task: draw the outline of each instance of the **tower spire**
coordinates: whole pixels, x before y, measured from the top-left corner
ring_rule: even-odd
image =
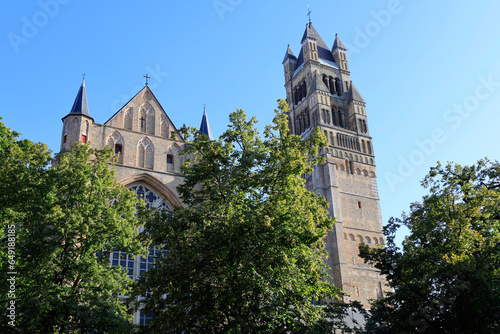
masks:
[[[90,117],[87,101],[85,83],[85,74],[83,74],[83,76],[82,83],[78,92],[71,110],[69,114],[81,114]]]
[[[200,127],[200,132],[206,134],[209,140],[213,140],[213,139],[210,128],[206,111],[206,105],[204,102],[203,107],[204,105],[204,110],[202,119]]]

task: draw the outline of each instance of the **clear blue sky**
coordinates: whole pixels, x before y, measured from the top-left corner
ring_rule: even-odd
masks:
[[[0,83],[0,115],[8,126],[32,140],[47,143],[54,152],[59,151],[62,117],[69,112],[81,82],[81,74],[85,72],[89,110],[96,122],[103,123],[143,86],[146,72],[151,76],[150,85],[169,116],[178,127],[183,124],[199,126],[205,102],[214,137],[220,135],[226,127],[229,113],[239,107],[258,118],[262,127],[271,121],[277,98],[285,97],[282,61],[288,43],[297,55],[306,22],[307,4],[310,3],[312,22],[325,42],[331,46],[336,32],[348,48],[348,57],[352,80],[367,103],[367,112],[376,155],[379,189],[384,223],[392,216],[398,216],[425,193],[418,183],[438,160],[469,164],[485,156],[498,160],[500,87],[500,19],[500,1],[367,0],[340,1],[298,0],[276,1],[225,0],[189,1],[109,1],[43,0],[39,1],[5,1],[0,6],[0,46],[2,57]]]

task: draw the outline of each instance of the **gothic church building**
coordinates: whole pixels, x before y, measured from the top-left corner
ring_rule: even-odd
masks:
[[[321,152],[327,159],[327,163],[318,167],[305,179],[308,189],[324,196],[330,204],[330,215],[336,218],[336,223],[325,239],[329,255],[328,262],[335,285],[350,295],[347,299],[358,300],[368,307],[367,300],[382,296],[385,280],[376,269],[364,263],[358,256],[357,248],[361,242],[374,246],[384,245],[380,207],[377,186],[375,159],[368,127],[365,102],[350,79],[345,47],[336,35],[330,51],[310,22],[301,40],[302,47],[297,58],[288,46],[283,62],[287,100],[290,106],[289,123],[291,133],[307,138],[318,125],[329,140],[329,146]],[[103,124],[95,123],[89,112],[84,81],[83,81],[71,110],[62,120],[61,152],[66,151],[76,141],[87,143],[95,148],[102,148],[108,145],[119,155],[116,171],[118,181],[133,190],[151,206],[159,208],[169,208],[182,205],[176,187],[184,181],[180,169],[184,159],[180,153],[185,145],[171,120],[147,84],[144,88]],[[132,258],[117,251],[110,255],[111,263],[126,268],[131,278],[136,279],[152,265],[155,253],[152,249],[148,256]],[[200,129],[211,138],[207,117],[204,112]],[[134,323],[144,323],[148,320],[145,314],[138,312],[134,316]]]

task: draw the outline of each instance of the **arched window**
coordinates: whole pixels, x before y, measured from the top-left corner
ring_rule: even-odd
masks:
[[[147,185],[143,184],[138,184],[127,187],[136,193],[138,197],[145,200],[147,208],[152,207],[156,208],[160,210],[165,210],[170,211],[171,207],[168,202],[164,197]]]
[[[340,127],[344,127],[344,123],[343,112],[340,108],[338,111],[338,119],[339,125]]]
[[[140,167],[144,168],[153,169],[154,165],[154,149],[153,145],[149,139],[148,138],[144,138],[138,143],[137,154],[137,165]]]
[[[174,156],[171,154],[167,154],[167,171],[172,172],[174,171]]]
[[[87,143],[88,136],[89,134],[89,122],[87,121],[85,121],[83,129],[82,128],[81,141],[83,143]]]
[[[336,145],[334,143],[334,139],[333,132],[330,132],[330,145],[332,146]]]
[[[355,236],[353,234],[349,234],[349,236],[351,240],[351,241],[355,241]]]
[[[168,148],[167,153],[166,161],[167,163],[167,171],[170,172],[180,172],[180,165],[181,165],[179,156],[180,148],[177,144],[174,144]]]
[[[372,150],[371,146],[370,141],[367,141],[366,144],[367,144],[367,148],[368,154],[372,155],[370,154],[372,154]]]
[[[328,140],[328,134],[326,130],[324,130],[324,134],[327,140]],[[330,142],[330,144],[331,144],[331,143]]]
[[[370,237],[367,236],[365,239],[366,239],[366,243],[371,243],[371,241]]]
[[[66,143],[68,139],[67,136],[68,128],[67,130],[69,121],[67,120],[64,121],[63,129],[63,133],[62,144]]]
[[[123,147],[124,143],[122,138],[118,131],[113,132],[109,137],[108,135],[107,143],[112,149],[117,156],[118,154],[118,163],[123,164],[123,153],[124,155]]]
[[[363,154],[364,153],[366,153],[366,148],[364,140],[361,140],[361,145]]]
[[[162,137],[169,138],[170,137],[169,132],[169,124],[167,118],[164,116],[162,116],[161,125],[161,135]]]
[[[337,112],[336,111],[333,107],[331,110],[331,112],[333,125],[338,126]]]
[[[340,96],[342,93],[342,88],[340,82],[341,81],[337,78],[335,78],[335,87],[337,95]]]
[[[150,105],[148,104],[144,104],[146,105],[142,106],[139,115],[139,128],[141,132],[144,132],[155,135],[155,112],[154,108]]]
[[[331,94],[334,95],[336,94],[335,89],[335,85],[334,78],[330,76],[329,79],[329,89]]]
[[[128,108],[124,113],[124,122],[123,126],[125,129],[132,130],[133,111],[133,108]]]

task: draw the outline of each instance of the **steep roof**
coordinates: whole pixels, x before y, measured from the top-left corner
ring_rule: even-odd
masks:
[[[315,91],[318,90],[326,92],[330,92],[328,88],[321,79],[317,72],[314,72],[314,76],[312,81],[311,84],[308,94],[309,95]]]
[[[211,132],[205,107],[200,127],[200,132],[205,134],[208,136],[209,140],[213,140],[213,138]]]
[[[85,83],[85,79],[84,78],[78,92],[71,110],[68,115],[73,114],[79,114],[91,117],[89,113],[87,100],[86,93]]]
[[[356,101],[360,102],[365,103],[364,99],[363,99],[358,91],[351,81],[350,83],[350,87],[348,97],[348,103],[350,103],[352,101]]]
[[[283,63],[288,59],[290,58],[291,59],[297,60],[296,56],[294,54],[290,48],[289,44],[286,52],[282,63]]]
[[[347,50],[347,49],[336,34],[335,37],[334,43],[332,48],[332,52],[337,48],[344,49],[342,50]]]
[[[301,43],[309,37],[315,39],[316,41],[318,53],[318,58],[330,61],[335,62],[335,61],[331,52],[316,30],[313,26],[311,22],[306,25],[306,29],[302,38]],[[297,68],[303,61],[303,53],[301,48],[297,63]]]

